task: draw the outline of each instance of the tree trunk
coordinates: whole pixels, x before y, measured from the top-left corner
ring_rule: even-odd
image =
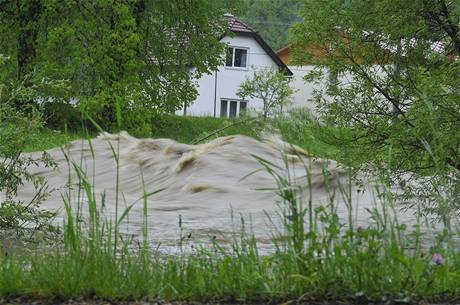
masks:
[[[29,73],[33,70],[33,63],[36,56],[36,47],[41,9],[41,0],[27,0],[21,1],[17,1],[19,31],[17,39],[17,55],[18,79],[21,80]]]

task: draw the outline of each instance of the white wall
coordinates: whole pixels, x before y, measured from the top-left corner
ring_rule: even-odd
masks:
[[[293,102],[287,107],[284,109],[289,110],[300,108],[306,108],[310,110],[312,114],[317,115],[318,113],[314,99],[314,91],[321,91],[324,93],[328,86],[330,81],[328,74],[328,71],[324,71],[324,76],[320,79],[313,82],[306,81],[304,77],[314,69],[315,65],[309,65],[305,66],[289,66],[289,68],[293,73],[293,78],[291,85],[296,91],[293,97]],[[341,86],[345,86],[351,82],[352,78],[351,74],[347,73],[338,76],[338,82]],[[326,94],[322,96],[327,100],[329,98]]]
[[[291,85],[296,91],[294,94],[292,103],[284,108],[287,110],[298,108],[306,108],[310,109],[315,114],[315,104],[313,100],[313,94],[314,90],[325,86],[325,83],[321,84],[316,84],[312,82],[308,82],[303,79],[307,74],[313,70],[314,66],[310,65],[308,66],[290,66],[288,67],[293,73]]]
[[[241,84],[247,77],[251,78],[254,72],[254,68],[261,68],[277,66],[257,42],[256,40],[250,37],[240,36],[229,37],[227,36],[220,41],[226,43],[230,46],[248,48],[247,67],[248,68],[244,69],[225,67],[224,63],[217,71],[209,75],[205,75],[198,80],[198,97],[193,104],[186,109],[187,115],[202,116],[214,116],[214,103],[216,107],[215,112],[216,117],[220,117],[220,99],[240,99],[236,94]],[[254,109],[258,111],[262,110],[262,101],[254,99],[248,101],[248,109]],[[180,110],[176,114],[183,114],[184,110]]]

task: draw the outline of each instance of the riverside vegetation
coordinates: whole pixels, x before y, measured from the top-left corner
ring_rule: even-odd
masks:
[[[337,190],[330,189],[330,201],[314,202],[308,198],[301,200],[296,196],[296,188],[288,176],[278,175],[272,165],[260,159],[261,167],[273,175],[279,186],[273,190],[282,202],[279,216],[284,226],[271,238],[275,251],[265,255],[260,254],[257,240],[252,235],[246,220],[242,219],[242,228],[237,237],[229,235],[226,246],[211,240],[208,245],[196,245],[193,253],[183,252],[172,255],[157,252],[146,241],[150,239],[147,227],[150,215],[144,214],[144,230],[138,241],[119,236],[120,223],[128,218],[130,209],[120,210],[117,218],[111,221],[104,214],[104,201],[95,198],[91,183],[77,164],[72,164],[87,203],[87,218],[74,211],[81,204],[64,195],[62,200],[67,212],[63,225],[57,228],[51,221],[52,214],[36,214],[43,211],[37,206],[23,210],[12,209],[13,204],[1,205],[0,219],[16,220],[2,227],[3,239],[0,260],[0,295],[4,298],[25,297],[38,298],[85,298],[100,297],[113,300],[154,299],[198,301],[233,301],[248,302],[296,300],[302,302],[317,300],[347,300],[351,302],[411,302],[419,300],[443,301],[455,299],[460,293],[457,283],[460,275],[460,262],[456,240],[460,233],[450,208],[442,215],[444,229],[437,232],[436,238],[430,246],[424,246],[424,238],[421,232],[425,220],[421,215],[415,228],[409,228],[399,223],[395,211],[400,208],[391,189],[391,173],[383,174],[379,192],[369,216],[374,222],[368,227],[358,227],[353,220],[353,195],[348,184]],[[329,135],[344,137],[350,132],[314,121],[305,113],[298,111],[289,116],[265,120],[246,118],[236,120],[164,116],[153,118],[150,124],[140,125],[129,131],[138,136],[170,137],[189,143],[203,142],[217,136],[232,134],[244,134],[259,138],[265,132],[278,132],[285,140],[299,145],[315,156],[339,160],[345,165],[353,165],[360,161],[356,156],[335,146]],[[10,170],[19,171],[18,177],[29,178],[26,173],[28,162],[38,162],[21,158],[21,152],[39,150],[66,143],[76,138],[93,136],[99,127],[53,131],[42,126],[40,115],[34,112],[19,112],[2,105],[2,140],[5,136],[16,145],[2,146],[2,156],[8,159],[21,160],[27,163],[3,163],[0,173],[5,175]],[[27,240],[20,239],[19,245],[10,246],[4,236],[10,236],[11,229],[26,232]],[[339,195],[347,204],[349,218],[340,220],[334,200]],[[438,193],[435,198],[447,205],[451,204],[450,198]],[[2,190],[14,195],[15,189],[2,185]],[[145,208],[150,193],[144,193],[142,200]],[[30,231],[30,225],[40,227],[42,232]],[[392,162],[392,154],[390,145],[387,162]],[[98,125],[89,119],[84,124]],[[120,116],[117,129],[123,125]],[[116,161],[116,145],[113,150]]]
[[[17,297],[102,297],[113,301],[125,299],[155,299],[197,301],[336,301],[398,303],[425,301],[454,301],[460,296],[460,271],[458,211],[460,155],[459,110],[460,5],[457,0],[419,0],[331,1],[303,0],[289,7],[303,19],[291,31],[295,49],[294,62],[318,67],[307,77],[312,81],[330,77],[329,86],[314,94],[322,119],[316,122],[299,112],[285,118],[268,118],[266,122],[248,118],[233,120],[168,116],[194,100],[197,93],[193,82],[203,74],[213,72],[219,65],[223,46],[217,41],[224,28],[221,17],[235,2],[201,0],[75,1],[5,0],[0,2],[0,187],[2,196],[0,210],[1,247],[0,260],[0,296],[5,299]],[[28,173],[28,168],[38,163],[55,166],[45,153],[34,160],[21,152],[40,150],[67,143],[75,138],[92,137],[99,128],[113,132],[125,130],[136,136],[169,137],[188,143],[204,142],[216,136],[239,133],[259,138],[265,132],[278,133],[287,141],[301,146],[314,156],[333,159],[350,168],[351,177],[358,170],[371,172],[381,177],[374,208],[369,210],[370,226],[359,228],[352,217],[355,208],[350,183],[329,190],[329,200],[315,202],[310,198],[299,199],[296,188],[288,175],[282,175],[266,160],[258,159],[262,168],[272,175],[278,186],[271,190],[279,196],[281,228],[272,238],[274,252],[263,255],[246,219],[242,219],[239,234],[229,236],[226,245],[211,239],[209,244],[195,246],[195,252],[160,253],[149,246],[149,214],[143,213],[144,229],[137,240],[120,236],[120,223],[128,219],[130,209],[121,210],[118,199],[115,219],[104,215],[105,200],[94,196],[94,187],[78,164],[71,163],[83,195],[78,202],[65,194],[61,200],[67,214],[62,225],[53,223],[53,214],[42,209],[39,204],[46,194],[45,181]],[[396,215],[401,198],[391,188],[399,182],[406,191],[401,199],[420,205],[417,224],[412,228],[403,225]],[[441,227],[427,246],[421,229],[428,225],[424,214],[436,215]],[[38,194],[31,203],[18,201],[15,195],[24,181],[33,182]],[[325,46],[327,58],[317,58],[305,51],[311,45]],[[346,202],[348,215],[345,219],[339,217],[334,197]],[[248,1],[258,11],[248,10],[262,16],[268,9],[259,1]],[[87,217],[75,212],[86,201]],[[350,74],[353,82],[343,83],[336,81]],[[144,212],[151,193],[143,192]],[[79,102],[76,108],[70,101],[74,96]],[[113,148],[114,160],[118,157],[116,144]],[[281,6],[286,1],[272,1]]]
[[[455,241],[460,232],[455,226],[447,222],[430,248],[424,247],[421,229],[424,219],[420,218],[416,228],[407,228],[399,223],[395,212],[397,208],[394,195],[390,192],[389,177],[383,177],[374,208],[368,212],[373,221],[369,227],[360,228],[353,221],[354,205],[351,185],[342,185],[338,191],[331,189],[328,201],[313,203],[311,198],[299,199],[296,188],[290,178],[274,170],[275,165],[259,158],[262,167],[271,174],[279,187],[273,189],[282,203],[279,216],[284,226],[273,237],[274,252],[267,255],[260,255],[257,242],[243,220],[239,234],[228,237],[227,245],[214,242],[211,237],[209,245],[196,245],[194,253],[182,252],[171,255],[159,253],[149,246],[147,199],[154,194],[145,192],[142,199],[144,206],[144,228],[139,242],[118,235],[120,223],[129,216],[129,208],[120,211],[116,219],[110,220],[104,214],[105,199],[97,200],[90,182],[77,164],[72,164],[84,195],[79,202],[66,195],[62,198],[66,213],[65,221],[51,241],[52,247],[39,241],[27,250],[4,247],[0,259],[0,295],[9,298],[20,296],[37,297],[102,297],[114,300],[149,299],[250,302],[292,300],[303,302],[314,300],[348,300],[354,302],[410,302],[422,299],[433,300],[449,300],[459,295],[460,262]],[[339,219],[334,199],[338,195],[346,202],[349,218]],[[289,129],[290,135],[296,127],[292,120],[279,120],[279,126]],[[83,201],[87,202],[87,218],[76,212]],[[305,165],[305,175],[309,177],[309,168]],[[116,158],[117,146],[112,151]],[[207,137],[200,135],[197,140]]]

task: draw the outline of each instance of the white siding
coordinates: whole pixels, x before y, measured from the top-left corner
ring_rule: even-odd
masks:
[[[231,68],[227,67],[223,64],[217,71],[209,75],[205,75],[198,80],[198,97],[191,106],[187,108],[187,115],[202,116],[214,116],[214,106],[216,118],[220,116],[220,99],[233,99],[238,100],[237,92],[241,84],[247,77],[251,78],[255,69],[276,66],[272,59],[266,53],[253,37],[237,36],[231,37],[225,36],[221,41],[228,44],[230,46],[248,48],[247,69]],[[258,111],[262,110],[262,102],[259,100],[248,100],[248,109],[254,109]],[[177,112],[177,114],[183,114],[183,110]]]
[[[319,91],[325,93],[330,81],[327,71],[324,71],[324,75],[322,79],[311,82],[304,79],[305,76],[312,71],[316,67],[313,65],[309,65],[305,66],[289,66],[289,68],[293,73],[293,79],[291,85],[296,91],[293,97],[293,102],[285,109],[288,110],[299,108],[306,108],[310,110],[312,114],[317,115],[316,104],[314,100],[314,92]],[[343,75],[339,75],[337,81],[340,86],[345,86],[351,82],[352,76],[348,73]],[[327,100],[331,98],[326,95],[322,96]]]
[[[313,100],[313,93],[315,89],[317,90],[325,86],[322,84],[316,84],[312,82],[308,82],[303,79],[307,74],[313,70],[314,66],[301,66],[303,67],[295,66],[289,66],[289,68],[293,74],[293,79],[291,85],[296,91],[294,94],[292,103],[286,107],[286,111],[287,110],[298,108],[306,108],[310,109],[315,114],[315,104]]]

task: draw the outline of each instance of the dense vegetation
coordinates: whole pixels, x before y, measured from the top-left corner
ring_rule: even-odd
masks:
[[[194,80],[204,73],[209,72],[218,65],[223,48],[218,39],[226,30],[222,17],[222,7],[219,1],[129,1],[59,1],[23,0],[23,1],[0,1],[0,42],[1,56],[9,59],[3,63],[0,75],[0,83],[8,82],[24,83],[27,88],[40,87],[35,98],[27,97],[13,101],[17,107],[42,106],[59,119],[65,107],[78,100],[80,110],[90,113],[103,127],[110,128],[122,111],[126,121],[142,119],[141,113],[173,112],[194,100],[196,96]],[[65,80],[66,90],[51,90],[47,84],[59,80]],[[190,66],[194,67],[194,71],[189,71]]]
[[[425,0],[407,1],[383,0],[377,1],[351,1],[331,0],[326,6],[322,1],[305,0],[302,11],[303,23],[293,28],[297,49],[296,56],[298,64],[316,62],[318,67],[308,76],[310,80],[334,79],[326,89],[315,93],[323,122],[349,132],[338,137],[330,133],[330,140],[355,157],[355,166],[377,169],[384,173],[390,170],[396,182],[407,182],[408,176],[417,181],[408,194],[418,196],[420,200],[425,200],[427,211],[442,207],[444,211],[449,208],[440,202],[433,193],[450,195],[450,209],[454,210],[458,208],[460,161],[460,113],[459,109],[460,87],[460,2],[443,0],[429,1]],[[318,58],[304,50],[312,45],[322,48],[324,56]]]
[[[301,21],[300,15],[301,1],[297,0],[244,0],[239,11],[237,11],[238,16],[244,21],[256,29],[260,34],[275,51],[289,44],[289,29],[294,25]]]
[[[460,153],[459,65],[460,39],[460,4],[458,0],[292,1],[242,0],[238,1],[178,0],[80,1],[0,0],[0,239],[0,298],[13,296],[76,297],[105,297],[113,300],[124,299],[159,298],[201,301],[322,300],[349,300],[353,302],[408,302],[422,298],[434,301],[459,297],[460,262],[455,218],[458,213]],[[350,168],[350,174],[367,169],[380,179],[374,208],[368,211],[372,224],[364,228],[353,222],[355,209],[350,184],[330,191],[328,201],[298,200],[293,180],[277,173],[283,169],[260,159],[261,167],[272,174],[279,187],[273,190],[280,198],[280,233],[273,236],[273,253],[261,256],[257,243],[243,225],[238,237],[228,236],[228,244],[196,245],[193,255],[184,251],[172,256],[157,252],[148,245],[147,214],[140,240],[123,240],[118,234],[120,222],[127,220],[128,208],[116,220],[104,216],[105,196],[99,201],[83,171],[73,164],[83,196],[76,202],[70,195],[61,197],[66,213],[64,223],[58,227],[51,223],[52,213],[40,209],[40,203],[46,194],[43,180],[28,173],[28,167],[38,163],[55,166],[46,154],[35,160],[22,152],[41,150],[65,144],[74,139],[94,136],[101,130],[116,132],[123,129],[138,137],[166,137],[187,143],[199,143],[218,136],[240,134],[260,138],[267,134],[279,133],[286,141],[302,146],[314,156],[336,159]],[[258,29],[275,49],[286,43],[286,27],[302,18],[292,31],[299,64],[315,61],[318,67],[308,78],[323,80],[328,77],[331,85],[323,92],[315,92],[321,116],[315,120],[306,112],[298,110],[285,116],[247,117],[235,119],[176,117],[171,114],[196,98],[194,82],[200,75],[217,68],[223,46],[217,40],[223,32],[222,13],[232,11]],[[426,219],[418,215],[415,228],[407,228],[395,215],[397,196],[391,191],[396,182],[405,182],[406,195],[417,195],[418,203],[430,203],[423,212],[435,213],[442,221],[429,245],[422,232]],[[14,195],[26,180],[35,182],[38,194],[31,203],[18,201]],[[304,51],[313,44],[325,48],[328,60],[318,59]],[[340,195],[347,207],[347,219],[340,219],[333,199]],[[87,204],[89,218],[73,213],[72,207],[82,208],[83,201]],[[351,82],[337,82],[344,75],[351,75]],[[442,49],[432,50],[433,43],[440,43]],[[19,248],[8,243],[13,238]],[[151,194],[144,193],[143,204]]]

